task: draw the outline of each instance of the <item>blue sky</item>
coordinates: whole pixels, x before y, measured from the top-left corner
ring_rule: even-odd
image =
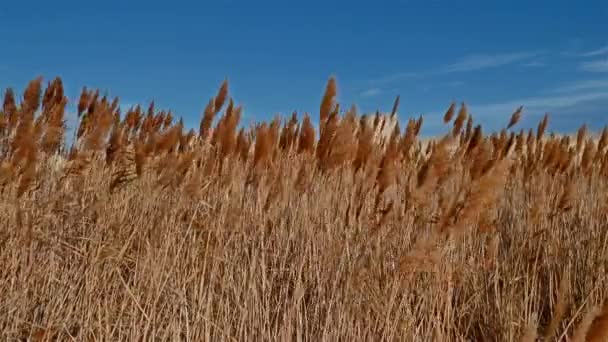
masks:
[[[559,131],[573,131],[584,122],[597,130],[608,122],[608,1],[407,1],[362,2],[298,1],[247,1],[225,0],[189,2],[169,1],[108,1],[12,1],[0,6],[0,35],[3,41],[0,56],[0,88],[13,87],[21,90],[29,80],[40,74],[48,79],[58,75],[63,77],[70,99],[76,99],[82,86],[98,88],[120,97],[123,104],[147,103],[154,98],[158,107],[170,109],[184,118],[188,126],[196,127],[203,107],[225,77],[229,78],[236,102],[243,104],[245,122],[269,119],[278,113],[288,115],[294,110],[311,113],[317,119],[320,100],[328,75],[336,75],[339,87],[339,100],[345,108],[355,103],[361,112],[390,111],[395,95],[401,95],[400,119],[425,114],[424,134],[438,134],[444,131],[438,120],[451,101],[467,102],[475,118],[491,129],[501,128],[517,106],[525,105],[523,127],[533,127],[546,111],[551,113],[550,128]]]

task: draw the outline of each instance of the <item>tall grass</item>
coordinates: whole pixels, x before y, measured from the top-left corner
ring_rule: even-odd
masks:
[[[45,90],[40,77],[29,84],[20,102],[11,90],[6,91],[0,118],[0,336],[1,340],[140,340],[315,340],[524,341],[544,340],[603,341],[608,334],[608,292],[606,274],[608,263],[608,129],[596,140],[584,125],[573,141],[550,133],[546,115],[535,132],[514,131],[524,111],[517,107],[503,130],[487,135],[463,105],[451,104],[444,116],[447,135],[422,143],[419,137],[423,117],[408,119],[403,133],[398,125],[387,135],[378,136],[385,121],[378,114],[374,120],[360,119],[353,108],[342,117],[336,100],[338,83],[331,77],[320,105],[318,139],[309,114],[240,128],[241,108],[230,95],[227,80],[202,112],[199,131],[187,130],[170,112],[137,106],[121,114],[117,100],[84,87],[77,105],[79,120],[73,146],[65,146],[64,114],[67,101],[60,78],[49,83]],[[397,115],[399,99],[395,99],[391,116]]]

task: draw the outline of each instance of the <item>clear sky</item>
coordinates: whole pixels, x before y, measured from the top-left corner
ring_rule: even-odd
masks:
[[[253,120],[266,120],[278,113],[288,116],[293,110],[310,112],[317,119],[320,100],[328,75],[336,75],[339,87],[339,100],[345,108],[355,103],[362,112],[390,111],[395,95],[401,95],[400,118],[424,114],[427,122],[423,133],[436,134],[444,132],[437,119],[453,100],[469,104],[473,116],[490,128],[501,128],[518,105],[525,105],[523,127],[534,126],[546,111],[552,113],[550,128],[560,131],[574,130],[583,122],[596,129],[608,123],[608,1],[407,1],[247,1],[225,0],[188,2],[170,1],[9,1],[0,5],[0,88],[13,87],[21,90],[30,79],[42,74],[47,80],[57,75],[63,77],[70,99],[76,99],[82,86],[98,88],[120,97],[123,104],[147,103],[154,98],[158,107],[171,109],[190,126],[197,127],[202,109],[224,78],[228,76],[235,101],[244,105],[245,124]]]

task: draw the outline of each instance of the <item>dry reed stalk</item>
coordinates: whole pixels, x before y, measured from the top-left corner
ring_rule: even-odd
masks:
[[[236,139],[237,129],[241,116],[242,110],[242,106],[238,106],[231,110],[229,114],[227,111],[219,139],[220,145],[220,155],[222,159],[224,159],[233,154],[235,151],[237,143]]]
[[[219,89],[217,94],[214,99],[214,106],[216,113],[222,108],[224,104],[226,99],[228,98],[229,88],[228,79],[225,79],[222,83]]]
[[[417,180],[416,187],[411,194],[412,199],[421,207],[425,207],[430,199],[428,195],[432,192],[449,168],[449,164],[450,154],[448,150],[448,146],[452,139],[449,135],[447,135],[441,139],[434,149],[429,158],[420,169],[417,175]]]
[[[545,340],[551,339],[558,334],[559,326],[566,312],[567,308],[569,304],[569,298],[568,293],[570,286],[568,273],[564,273],[560,281],[558,292],[558,296],[556,304],[554,308],[552,317],[549,325],[544,335]]]
[[[156,139],[154,148],[153,150],[155,154],[160,154],[168,152],[173,151],[177,148],[180,138],[182,134],[183,127],[179,125],[175,125],[161,135]]]
[[[9,130],[16,127],[18,120],[17,109],[14,92],[10,87],[5,92],[2,111],[7,117]]]
[[[469,156],[477,147],[483,140],[483,135],[481,125],[477,125],[474,130],[470,139],[466,150],[465,155]]]
[[[123,143],[123,139],[122,135],[124,130],[120,126],[115,124],[112,130],[108,143],[106,150],[106,164],[111,165],[115,161],[117,153],[121,148]]]
[[[574,202],[575,196],[575,184],[573,181],[569,181],[564,185],[563,191],[556,204],[556,209],[555,207],[554,215],[568,211],[571,209]]]
[[[282,129],[281,129],[279,141],[279,148],[284,151],[291,150],[293,143],[295,139],[295,135],[298,122],[297,117],[297,113],[293,112],[291,117],[289,121],[285,122]]]
[[[129,145],[127,146],[120,146],[116,153],[116,166],[115,166],[111,177],[110,188],[110,192],[113,192],[118,189],[123,188],[132,181],[137,178],[137,167],[135,159],[135,151],[133,145]]]
[[[523,110],[523,106],[519,106],[512,115],[510,120],[507,126],[507,129],[509,129],[516,125],[519,121],[520,121]]]
[[[300,135],[298,141],[298,153],[308,153],[312,154],[315,149],[315,132],[314,128],[311,123],[309,115],[305,113],[304,117],[300,131]]]
[[[320,119],[319,123],[321,135],[327,120],[334,109],[336,105],[337,87],[336,81],[333,76],[329,78],[327,83],[320,107]]]
[[[583,173],[586,174],[588,173],[590,168],[592,167],[593,159],[596,153],[594,140],[593,141],[590,137],[584,145],[583,153],[581,157],[581,168]]]
[[[326,120],[322,130],[321,129],[319,140],[316,147],[316,155],[317,159],[320,163],[327,159],[331,148],[331,142],[333,139],[339,126],[339,119],[336,112],[332,112]]]
[[[411,148],[415,145],[417,133],[416,135],[416,126],[417,124],[415,120],[410,119],[407,124],[405,134],[401,138],[399,142],[399,150],[401,154],[402,159],[407,160],[409,159]]]
[[[274,160],[275,154],[275,152],[279,152],[275,149],[278,145],[280,132],[281,123],[281,119],[277,114],[271,122],[268,128],[269,140],[270,153]]]
[[[256,129],[256,134],[254,151],[253,162],[253,168],[256,170],[260,170],[266,167],[270,161],[272,144],[272,139],[270,135],[269,128],[265,123]]]
[[[29,82],[24,92],[20,110],[21,110],[23,115],[31,116],[31,120],[33,120],[33,116],[35,112],[39,108],[40,104],[41,91],[42,87],[42,77],[37,77],[37,78]]]
[[[601,135],[598,141],[598,153],[600,153],[604,152],[604,149],[607,145],[608,147],[608,126],[605,126],[602,131]]]
[[[319,166],[322,171],[328,171],[350,162],[355,158],[356,152],[356,144],[354,132],[355,130],[355,123],[348,121],[342,121],[336,128],[334,134],[328,136],[329,140],[320,141],[319,146],[327,146],[327,151],[323,153],[320,153]],[[325,132],[329,133],[333,129],[328,126]]]
[[[532,319],[527,324],[522,337],[521,342],[536,342],[537,338],[537,328],[536,315],[533,315]]]
[[[599,308],[595,307],[586,312],[581,321],[577,326],[573,334],[571,341],[574,342],[583,342],[587,341],[587,335],[595,318],[596,318],[599,313]]]
[[[58,152],[59,149],[64,139],[65,126],[64,119],[64,115],[67,102],[67,98],[63,97],[52,106],[49,112],[45,129],[44,135],[40,144],[43,151],[50,154]]]
[[[236,141],[236,150],[238,154],[240,159],[242,162],[246,162],[248,159],[250,147],[251,143],[248,137],[245,133],[244,128],[241,128],[237,136]]]
[[[455,102],[452,102],[448,109],[446,111],[443,117],[443,122],[446,124],[450,122],[455,114],[456,104]]]
[[[395,117],[397,114],[399,108],[400,102],[400,96],[397,96],[394,102],[391,113],[391,117]]]
[[[415,133],[415,136],[419,136],[423,123],[424,120],[422,115],[421,115],[416,122],[414,133]]]
[[[452,133],[453,137],[458,137],[462,129],[463,128],[468,116],[468,109],[465,103],[461,103],[461,107],[455,120],[454,120]]]
[[[547,114],[545,114],[542,120],[539,124],[537,130],[536,140],[539,141],[541,141],[548,125],[549,119],[549,115]]]
[[[468,192],[465,196],[464,205],[462,209],[457,215],[454,226],[443,228],[444,233],[449,227],[449,232],[455,235],[459,235],[465,232],[466,228],[475,223],[478,216],[483,210],[488,210],[494,207],[502,196],[505,190],[509,167],[509,161],[505,159],[496,162],[493,166],[491,170],[487,172],[472,184]]]
[[[378,187],[378,196],[380,196],[390,187],[396,183],[397,173],[397,167],[396,163],[398,158],[398,149],[396,139],[391,139],[389,144],[380,163],[379,171],[376,179],[376,183]],[[378,199],[376,202],[376,209],[378,204]]]
[[[208,137],[216,111],[214,105],[216,100],[211,99],[207,105],[204,110],[203,118],[201,120],[199,132],[200,137],[204,140]]]
[[[608,300],[605,300],[604,304],[600,312],[595,318],[591,324],[586,336],[588,342],[599,342],[608,340]]]

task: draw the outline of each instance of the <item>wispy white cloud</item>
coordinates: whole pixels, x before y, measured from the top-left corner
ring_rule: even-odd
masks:
[[[584,62],[580,64],[580,69],[585,71],[592,72],[608,72],[608,58],[605,58],[607,59]]]
[[[372,88],[362,92],[361,95],[363,97],[373,97],[378,95],[382,93],[382,90],[378,88]]]
[[[469,103],[469,110],[477,122],[482,122],[484,126],[491,130],[499,129],[505,125],[509,117],[514,110],[520,106],[524,106],[524,115],[533,114],[537,115],[548,113],[564,115],[562,118],[572,117],[570,115],[585,115],[589,108],[601,108],[608,104],[608,89],[589,92],[575,92],[560,94],[552,94],[508,100],[500,102],[490,103]],[[443,126],[440,119],[445,110],[443,108],[426,114],[430,120],[424,120],[431,125],[427,128],[436,133],[441,130]],[[562,128],[567,130],[567,126]]]
[[[460,73],[477,71],[509,65],[520,62],[522,62],[538,56],[543,52],[537,51],[528,51],[526,52],[517,52],[493,54],[486,54],[488,53],[468,55],[453,63],[426,70],[406,72],[397,73],[370,81],[373,83],[386,83],[406,79],[437,75],[442,75],[454,73]]]
[[[451,81],[453,82],[449,82],[446,84],[450,87],[460,87],[465,85],[465,82],[463,81]]]
[[[428,70],[427,71],[411,72],[404,72],[396,73],[369,81],[374,84],[388,83],[401,80],[416,78],[425,76],[431,74]]]
[[[587,91],[594,90],[592,91],[603,90],[608,90],[608,79],[595,79],[591,80],[582,80],[573,82],[556,88],[552,92],[563,93],[569,93],[583,91]]]
[[[507,101],[499,103],[475,105],[470,106],[471,112],[475,115],[486,117],[498,117],[503,118],[508,115],[519,106],[523,105],[526,111],[539,113],[556,111],[560,109],[575,106],[587,102],[601,100],[608,100],[608,90],[585,93],[545,96],[533,97]]]
[[[536,60],[534,61],[527,62],[523,64],[522,65],[522,66],[527,67],[543,67],[547,65],[543,62]]]
[[[539,52],[513,52],[515,53],[495,54],[479,54],[467,56],[463,58],[459,61],[450,65],[448,65],[440,69],[440,73],[447,73],[462,72],[475,71],[507,65],[526,60],[539,55]]]
[[[595,50],[579,54],[580,57],[593,57],[608,54],[608,45],[604,46]]]

